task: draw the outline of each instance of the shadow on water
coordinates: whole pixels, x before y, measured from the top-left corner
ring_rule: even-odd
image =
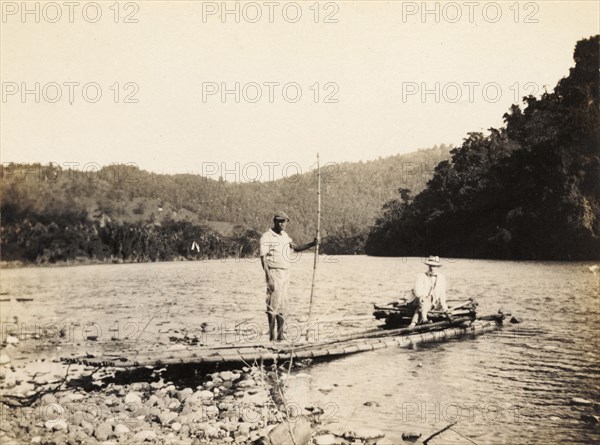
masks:
[[[240,370],[254,366],[258,366],[268,371],[288,372],[291,363],[287,360],[276,365],[272,360],[266,360],[259,364],[233,363],[221,363],[199,364],[190,363],[151,367],[140,367],[125,369],[99,368],[87,374],[71,378],[67,381],[65,387],[73,389],[82,389],[88,392],[104,390],[109,384],[120,385],[127,385],[138,382],[144,382],[148,383],[157,382],[161,380],[169,383],[180,389],[187,388],[195,388],[206,380],[206,376],[216,372]],[[318,359],[307,359],[292,362],[291,372],[295,372],[317,363],[325,363],[336,359],[327,357]]]

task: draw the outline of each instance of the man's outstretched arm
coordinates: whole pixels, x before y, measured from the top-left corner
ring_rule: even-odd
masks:
[[[297,246],[293,242],[291,245],[292,249],[296,252],[301,252],[309,249],[316,246],[318,243],[318,239],[315,237],[313,241],[309,243],[302,245]]]

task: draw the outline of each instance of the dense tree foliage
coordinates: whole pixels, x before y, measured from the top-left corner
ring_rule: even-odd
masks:
[[[470,133],[460,148],[453,149],[451,160],[439,163],[427,188],[413,198],[402,188],[401,197],[387,201],[365,244],[367,253],[375,255],[426,255],[433,253],[445,256],[561,260],[600,258],[600,167],[599,36],[578,42],[574,51],[575,67],[558,84],[553,92],[543,94],[539,99],[532,96],[524,98],[524,110],[515,104],[504,117],[505,128],[491,129],[489,135]]]
[[[139,170],[131,165],[114,165],[98,170],[71,170],[54,165],[24,164],[3,165],[0,187],[2,193],[1,224],[2,259],[41,263],[69,261],[158,261],[162,260],[256,256],[260,234],[270,226],[273,212],[283,208],[292,219],[289,229],[291,236],[300,243],[311,241],[316,225],[316,178],[314,171],[270,182],[238,183],[192,175],[160,175]],[[381,205],[392,197],[397,182],[418,191],[423,189],[439,161],[449,158],[450,147],[442,146],[413,153],[366,162],[325,165],[322,172],[322,205],[323,251],[332,254],[364,252],[364,241]]]

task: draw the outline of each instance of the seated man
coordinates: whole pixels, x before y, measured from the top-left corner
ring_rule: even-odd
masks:
[[[442,266],[439,257],[435,256],[431,256],[424,262],[428,267],[428,271],[418,274],[411,299],[407,303],[415,308],[415,312],[411,321],[410,328],[418,324],[428,323],[428,314],[431,309],[438,310],[448,311],[448,307],[446,301],[446,281],[444,275],[438,272],[438,268]]]

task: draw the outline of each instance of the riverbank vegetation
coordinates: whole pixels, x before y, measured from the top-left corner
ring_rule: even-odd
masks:
[[[292,219],[289,229],[291,237],[301,243],[313,239],[316,227],[316,174],[312,171],[268,182],[228,182],[223,179],[190,174],[168,175],[146,172],[133,165],[89,166],[78,169],[52,164],[7,164],[2,166],[0,188],[2,198],[1,217],[1,260],[31,264],[62,264],[100,262],[134,262],[249,257],[257,255],[260,234],[269,228],[274,210],[285,209]],[[422,190],[439,162],[449,158],[450,146],[442,146],[367,162],[326,164],[322,171],[323,203],[322,226],[323,252],[330,254],[364,253],[364,242],[381,204],[392,198],[397,184],[404,184],[414,190]]]
[[[577,42],[574,54],[575,64],[568,76],[559,81],[553,92],[546,92],[539,98],[531,96],[523,98],[524,108],[514,104],[504,116],[505,127],[490,130],[490,134],[470,133],[462,145],[451,151],[452,158],[437,165],[432,179],[419,194],[401,186],[398,196],[385,203],[366,243],[366,252],[371,255],[406,256],[435,254],[456,257],[538,260],[577,260],[600,259],[600,87],[599,72],[600,36]]]

